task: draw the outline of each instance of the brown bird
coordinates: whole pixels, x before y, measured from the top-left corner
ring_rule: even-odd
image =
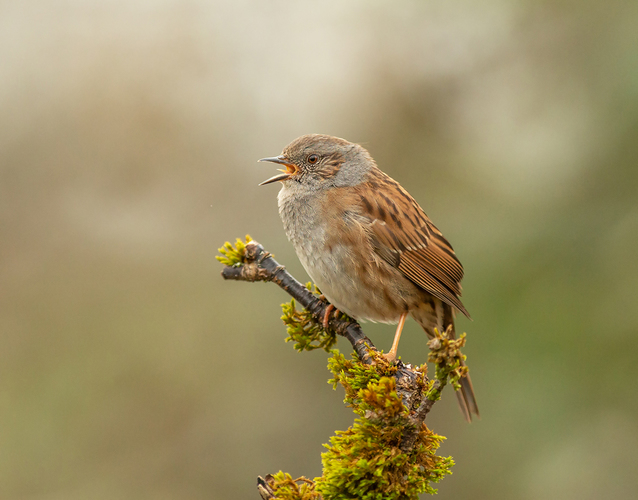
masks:
[[[300,137],[287,146],[279,156],[258,160],[279,163],[287,168],[260,185],[281,181],[283,185],[278,195],[279,209],[286,233],[306,271],[332,305],[355,319],[398,324],[392,348],[386,356],[391,362],[395,359],[402,329],[408,313],[416,320],[430,338],[434,336],[434,329],[443,332],[449,327],[454,335],[454,315],[457,310],[470,317],[460,300],[463,269],[451,246],[413,198],[402,186],[379,169],[367,150],[361,146],[336,137],[314,134]],[[479,415],[471,380],[468,376],[461,379],[461,390],[457,393],[462,412],[469,422],[472,414]]]

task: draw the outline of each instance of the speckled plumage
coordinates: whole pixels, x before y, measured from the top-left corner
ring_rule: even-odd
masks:
[[[300,137],[285,148],[280,157],[263,159],[286,165],[287,171],[264,182],[282,181],[282,188],[278,194],[279,210],[286,233],[306,271],[334,306],[356,319],[396,324],[402,315],[408,313],[432,336],[434,328],[442,331],[453,324],[454,308],[470,317],[460,300],[463,269],[451,246],[413,198],[395,181],[380,170],[367,151],[361,146],[335,137],[314,134]],[[478,412],[470,378],[462,379],[461,407],[467,419]]]

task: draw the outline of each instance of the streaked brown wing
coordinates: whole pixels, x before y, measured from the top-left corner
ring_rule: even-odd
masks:
[[[469,314],[459,299],[461,295],[461,281],[463,277],[463,267],[456,257],[452,247],[430,220],[412,197],[395,181],[379,171],[376,178],[362,187],[360,194],[362,215],[370,221],[369,228],[372,242],[378,255],[391,265],[397,268],[410,280],[434,296],[456,308],[469,317]]]

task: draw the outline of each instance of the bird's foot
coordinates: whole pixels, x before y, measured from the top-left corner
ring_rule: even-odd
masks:
[[[334,310],[337,315],[340,311],[333,306],[335,305],[329,304],[326,309],[322,322],[323,329],[327,329],[331,314]]]
[[[396,361],[397,355],[396,351],[392,351],[392,349],[390,352],[382,354],[382,356],[387,362],[392,364],[393,363]]]

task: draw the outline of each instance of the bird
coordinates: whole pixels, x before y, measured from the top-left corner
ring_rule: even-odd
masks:
[[[451,245],[428,217],[412,196],[396,181],[379,169],[369,152],[362,146],[334,136],[319,134],[302,135],[285,147],[280,155],[258,160],[282,165],[281,173],[264,181],[260,185],[280,182],[282,186],[278,194],[278,206],[285,232],[305,270],[334,308],[357,320],[398,324],[392,347],[385,356],[392,363],[396,358],[400,336],[408,314],[421,326],[429,338],[447,330],[454,336],[454,318],[457,311],[470,318],[460,299],[464,270]],[[480,414],[469,374],[460,379],[460,389],[457,394],[462,413],[467,421]]]

